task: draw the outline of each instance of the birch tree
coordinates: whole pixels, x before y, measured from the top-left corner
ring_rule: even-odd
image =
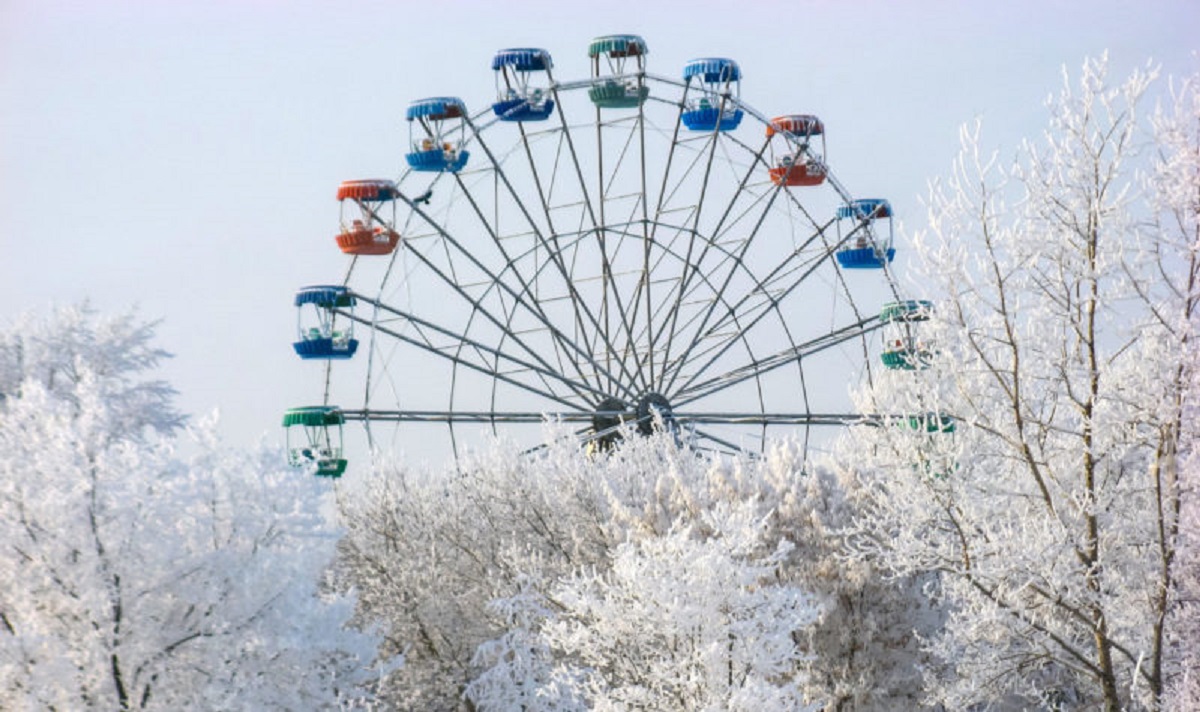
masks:
[[[1197,348],[1200,254],[1197,236],[1196,104],[1194,83],[1173,99],[1174,107],[1153,120],[1145,105],[1157,73],[1140,70],[1118,85],[1109,81],[1105,59],[1088,60],[1049,102],[1050,124],[1041,140],[1026,142],[1009,168],[981,148],[979,124],[963,129],[962,150],[948,179],[932,186],[928,229],[914,240],[922,278],[936,303],[931,320],[909,324],[924,344],[913,352],[915,369],[884,372],[858,395],[861,409],[886,416],[881,425],[857,427],[841,444],[840,466],[861,487],[862,507],[855,552],[896,575],[937,575],[936,601],[947,613],[944,630],[928,644],[941,663],[926,679],[928,702],[952,708],[1044,705],[1059,709],[1156,709],[1180,672],[1181,645],[1171,646],[1170,614],[1177,585],[1182,506],[1189,493],[1181,486],[1179,465],[1196,447],[1197,421],[1182,414],[1197,397]]]

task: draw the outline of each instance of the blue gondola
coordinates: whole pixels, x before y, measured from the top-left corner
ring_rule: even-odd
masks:
[[[737,107],[736,101],[740,96],[740,69],[734,60],[722,58],[703,58],[690,61],[684,68],[683,77],[685,82],[698,84],[698,98],[689,99],[682,115],[682,121],[690,130],[703,131],[727,131],[736,128],[742,119],[743,111]]]
[[[413,150],[406,155],[406,161],[413,170],[429,172],[458,172],[465,166],[469,158],[469,152],[462,149],[465,138],[465,127],[466,107],[460,99],[453,97],[435,97],[412,102],[405,113],[410,125],[410,142]]]
[[[345,328],[336,330],[334,309],[346,310],[352,313],[357,300],[346,287],[321,285],[302,288],[296,294],[294,303],[298,310],[298,330],[299,340],[293,343],[294,351],[303,359],[350,359],[356,351],[359,343],[353,336],[353,321],[348,319]]]
[[[846,245],[835,254],[840,266],[849,269],[881,269],[893,260],[895,255],[892,228],[892,211],[888,201],[881,199],[859,199],[837,208],[839,244],[845,241]],[[844,220],[851,221],[853,226],[847,229],[846,237],[842,238],[842,224]],[[887,236],[881,234],[880,221],[886,221]]]
[[[497,89],[497,100],[492,106],[494,113],[503,121],[538,121],[547,119],[553,111],[555,104],[548,96],[546,87],[531,86],[531,72],[546,72],[553,66],[550,54],[545,49],[529,48],[516,48],[498,51],[492,61],[492,68],[495,72]]]

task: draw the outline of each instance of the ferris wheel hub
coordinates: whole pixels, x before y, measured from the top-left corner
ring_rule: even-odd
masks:
[[[675,424],[671,405],[666,397],[658,393],[651,392],[644,395],[638,402],[635,410],[639,434],[648,435],[659,429],[659,421],[668,430],[673,429]]]
[[[594,433],[598,434],[594,441],[596,447],[605,451],[615,445],[620,438],[619,426],[631,417],[626,403],[619,398],[607,397],[598,404],[592,420]]]

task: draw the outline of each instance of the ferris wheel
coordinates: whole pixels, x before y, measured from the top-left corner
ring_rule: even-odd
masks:
[[[796,432],[808,448],[820,428],[858,422],[847,395],[852,384],[869,375],[879,345],[872,332],[890,329],[884,303],[898,300],[887,269],[894,255],[891,206],[883,199],[855,199],[829,169],[822,120],[805,113],[768,118],[741,98],[742,69],[730,58],[693,59],[672,77],[648,72],[646,42],[635,34],[598,37],[586,48],[591,72],[580,80],[560,80],[549,53],[541,49],[503,49],[492,60],[497,95],[474,113],[456,96],[413,101],[405,114],[409,134],[400,178],[344,181],[336,191],[342,220],[335,241],[348,260],[340,283],[303,288],[294,298],[300,314],[297,354],[324,363],[322,405],[289,410],[284,424],[304,434],[290,449],[295,460],[315,459],[321,474],[340,475],[345,466],[339,438],[344,422],[362,421],[375,448],[392,449],[408,433],[427,441],[441,427],[457,451],[485,430],[502,431],[537,449],[546,419],[561,421],[588,449],[603,450],[630,433],[666,429],[696,448],[758,453],[770,436]],[[904,353],[892,348],[892,363],[905,366]]]

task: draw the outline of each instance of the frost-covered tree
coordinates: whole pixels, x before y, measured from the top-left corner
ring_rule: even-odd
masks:
[[[174,452],[183,419],[174,411],[169,386],[144,376],[165,354],[152,346],[153,328],[130,315],[104,319],[85,308],[58,310],[50,319],[25,318],[0,339],[0,501],[0,709],[320,709],[361,694],[360,685],[370,681],[377,640],[344,626],[353,614],[354,599],[328,593],[322,582],[340,534],[321,513],[324,495],[313,482],[285,469],[279,452],[239,453],[220,446],[207,422],[190,429],[196,454],[186,459]]]
[[[436,469],[384,470],[343,501],[342,516],[349,533],[341,544],[340,568],[343,582],[359,594],[361,620],[382,623],[388,652],[404,653],[406,666],[388,679],[380,695],[392,705],[411,710],[453,710],[463,705],[462,693],[473,675],[476,647],[502,632],[488,605],[492,599],[515,594],[532,562],[542,556],[553,572],[601,559],[612,535],[595,505],[603,497],[580,497],[574,488],[587,483],[577,472],[564,471],[561,478],[548,477],[547,461],[513,459],[510,449],[498,446],[451,474]]]
[[[134,439],[142,436],[147,429],[166,434],[181,426],[185,418],[174,409],[175,391],[164,381],[144,377],[169,354],[152,344],[156,324],[140,321],[132,311],[123,315],[100,317],[89,305],[60,308],[47,318],[29,314],[19,317],[5,332],[0,332],[0,403],[9,398],[21,398],[30,382],[38,384],[54,399],[80,408],[81,386],[85,377],[107,410],[104,428],[110,438]]]
[[[450,473],[424,471],[383,472],[344,504],[349,533],[342,544],[341,570],[360,595],[360,615],[383,623],[391,649],[405,652],[406,667],[389,678],[384,698],[405,709],[453,709],[474,704],[480,709],[572,709],[601,700],[600,690],[622,690],[638,683],[631,676],[661,663],[660,677],[693,675],[699,652],[669,656],[657,649],[650,632],[621,649],[633,662],[604,678],[584,675],[601,664],[580,665],[584,652],[550,635],[550,625],[571,626],[596,646],[589,654],[604,657],[601,644],[625,606],[635,614],[633,593],[643,587],[648,594],[685,586],[689,572],[676,557],[719,562],[730,576],[754,577],[766,566],[772,573],[763,599],[737,599],[738,585],[695,588],[693,599],[678,598],[680,611],[738,603],[754,621],[769,619],[772,602],[803,591],[821,618],[801,616],[784,626],[795,642],[792,674],[768,680],[777,693],[793,682],[807,700],[835,709],[888,709],[912,699],[918,690],[920,656],[914,631],[931,630],[918,583],[877,581],[869,565],[842,561],[838,532],[848,520],[849,507],[831,475],[802,472],[802,447],[780,442],[760,460],[712,460],[676,446],[670,438],[629,436],[620,449],[592,458],[564,438],[536,457],[517,458],[501,443]],[[612,620],[593,620],[565,601],[606,600]],[[744,531],[714,537],[713,517],[746,526]],[[751,557],[727,549],[747,536],[762,545]],[[715,625],[701,631],[728,646],[728,634]],[[661,635],[683,620],[682,613],[657,623]],[[718,512],[748,512],[744,518],[719,518]],[[768,563],[781,541],[790,543]]]
[[[549,646],[582,668],[586,694],[594,709],[720,710],[800,710],[820,707],[806,699],[805,656],[796,635],[813,624],[819,613],[809,593],[781,580],[792,544],[781,540],[774,548],[762,538],[768,524],[760,518],[753,501],[707,510],[694,525],[674,527],[663,536],[622,543],[613,551],[611,566],[603,573],[577,573],[556,586],[550,597],[560,611],[541,627]]]
[[[775,534],[795,544],[786,569],[790,580],[800,581],[817,598],[823,615],[806,632],[805,648],[812,657],[808,686],[812,697],[824,700],[827,712],[860,712],[915,707],[921,695],[920,670],[925,667],[927,655],[920,648],[920,638],[929,636],[940,627],[941,613],[931,605],[925,589],[929,576],[883,576],[871,562],[847,558],[845,535],[855,521],[854,487],[845,488],[829,470],[811,467],[801,478],[795,474],[804,462],[802,449],[794,442],[781,441],[771,444],[765,458],[746,467],[766,484],[758,486],[774,507]]]
[[[587,692],[588,672],[562,657],[543,633],[544,626],[556,617],[557,605],[546,598],[547,582],[538,574],[524,574],[518,582],[519,590],[513,595],[494,599],[487,605],[503,633],[497,638],[481,643],[476,649],[471,665],[479,671],[465,688],[464,696],[479,711],[522,709],[531,712],[570,712],[590,709]]]
[[[511,445],[495,444],[450,473],[435,470],[383,471],[342,508],[349,534],[342,544],[341,566],[347,582],[359,593],[363,619],[382,621],[391,650],[405,653],[406,666],[389,679],[383,697],[404,709],[456,709],[464,704],[462,694],[477,672],[476,647],[502,636],[510,624],[492,602],[519,594],[533,574],[550,581],[578,569],[606,565],[608,552],[634,531],[648,534],[669,529],[673,519],[666,480],[675,448],[655,439],[604,458],[590,459],[576,448],[557,443],[538,458],[513,458]],[[654,492],[655,482],[662,483],[662,493]]]
[[[858,477],[862,499],[856,549],[859,556],[895,574],[937,576],[935,595],[947,614],[943,629],[928,645],[942,665],[929,668],[928,702],[960,710],[973,705],[1105,709],[1156,708],[1181,671],[1180,656],[1196,642],[1171,644],[1171,614],[1179,570],[1181,508],[1187,496],[1178,467],[1193,456],[1200,422],[1183,414],[1197,396],[1200,259],[1195,85],[1176,96],[1174,109],[1149,122],[1142,108],[1156,73],[1142,70],[1114,87],[1103,60],[1084,62],[1081,75],[1050,101],[1051,123],[1042,141],[1026,143],[1010,169],[980,149],[978,124],[963,131],[963,149],[948,180],[934,185],[929,206],[930,228],[915,239],[922,279],[936,303],[931,320],[909,323],[917,338],[911,371],[886,371],[860,396],[862,409],[888,416],[880,426],[861,426],[844,442],[842,469]]]

